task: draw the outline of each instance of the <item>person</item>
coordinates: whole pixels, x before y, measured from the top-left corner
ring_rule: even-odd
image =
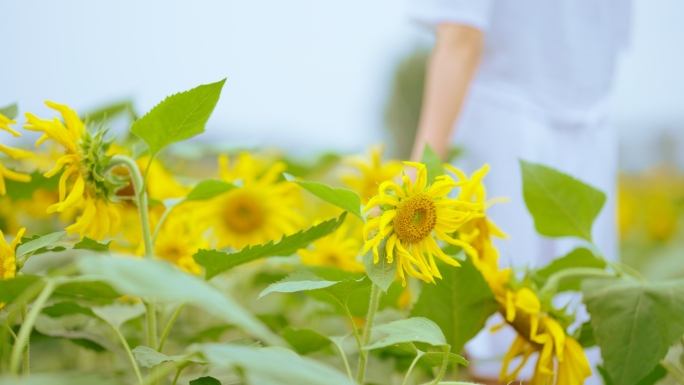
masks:
[[[441,156],[445,156],[452,142],[464,147],[465,155],[456,163],[468,173],[489,162],[491,169],[485,180],[488,197],[508,197],[509,203],[493,205],[487,214],[509,235],[509,239],[498,243],[501,265],[540,267],[578,246],[573,239],[549,239],[536,234],[532,219],[524,205],[519,159],[549,166],[571,175],[605,192],[607,200],[593,227],[593,239],[605,257],[617,259],[617,244],[615,220],[615,195],[617,175],[617,138],[609,117],[609,98],[619,52],[628,44],[630,4],[628,0],[413,0],[408,7],[413,20],[434,30],[436,39],[428,64],[420,119],[411,158],[418,161],[427,142]],[[468,347],[472,356],[503,355],[508,344],[502,341],[498,345],[481,334]],[[495,378],[499,367],[486,362],[474,368],[477,375]]]

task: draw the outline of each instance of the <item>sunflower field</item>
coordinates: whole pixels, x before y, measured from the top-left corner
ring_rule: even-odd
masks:
[[[496,335],[505,329],[516,335],[500,362],[500,384],[522,383],[521,367],[533,368],[527,384],[579,385],[597,371],[608,385],[684,384],[684,282],[677,274],[650,281],[643,273],[653,246],[674,237],[681,212],[681,184],[653,191],[653,177],[623,177],[620,194],[620,225],[630,264],[607,260],[591,238],[592,223],[607,201],[604,193],[583,182],[544,165],[521,161],[524,197],[538,233],[547,237],[574,237],[584,245],[544,267],[522,269],[502,268],[493,238],[505,241],[506,232],[486,217],[493,200],[486,193],[488,165],[469,175],[442,161],[428,146],[420,163],[384,159],[381,145],[370,149],[367,155],[326,154],[308,163],[274,150],[173,152],[173,145],[201,134],[219,98],[224,80],[169,96],[141,118],[131,117],[130,135],[116,137],[108,131],[104,112],[82,116],[66,105],[47,101],[55,116],[39,117],[27,111],[20,118],[16,104],[0,109],[0,134],[20,136],[22,129],[41,133],[34,149],[0,146],[0,333],[0,384],[120,384],[385,385],[478,383],[468,369],[471,360],[463,347],[484,329]],[[578,302],[558,301],[563,296],[579,299],[591,319],[577,323]],[[602,363],[593,366],[585,355],[585,348],[599,347]],[[497,312],[503,322],[492,327],[485,322]],[[681,252],[672,259],[672,266],[681,266]]]

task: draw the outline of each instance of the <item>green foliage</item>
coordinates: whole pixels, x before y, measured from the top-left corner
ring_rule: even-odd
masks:
[[[351,213],[359,218],[363,220],[360,210],[361,206],[361,201],[359,195],[350,190],[342,188],[335,188],[322,183],[302,181],[299,181],[289,175],[285,174],[286,179],[290,180],[321,199]]]
[[[446,174],[444,170],[442,160],[439,156],[430,145],[426,143],[421,159],[421,163],[423,163],[426,165],[428,180],[428,184],[431,184],[435,182],[436,177]]]
[[[206,283],[179,270],[170,264],[160,261],[123,258],[85,257],[76,262],[80,270],[86,274],[95,274],[115,288],[122,294],[145,298],[157,298],[158,302],[177,303],[186,301],[201,308],[219,318],[242,329],[246,332],[271,344],[282,344],[282,340],[274,334],[252,315],[234,301]]]
[[[232,184],[224,181],[218,180],[203,180],[196,185],[187,195],[183,200],[186,201],[203,200],[210,199],[218,195],[222,194],[231,190],[236,187]]]
[[[63,237],[66,233],[66,231],[59,231],[61,232],[56,232],[42,236],[31,238],[31,240],[23,242],[17,246],[15,254],[17,259],[33,254],[47,251],[49,247],[53,245]]]
[[[130,121],[136,121],[138,118],[133,105],[133,101],[129,99],[118,101],[105,105],[96,108],[86,112],[79,118],[88,124],[93,124],[107,120],[111,120],[119,116],[126,115]]]
[[[108,251],[111,241],[105,243],[101,243],[94,240],[85,236],[84,236],[82,240],[75,244],[74,243],[73,249],[91,250],[92,251],[101,252]]]
[[[7,106],[3,107],[0,108],[0,114],[4,115],[6,117],[11,120],[14,120],[18,115],[18,104],[14,103]]]
[[[135,121],[131,127],[131,132],[147,142],[152,158],[162,149],[175,142],[185,140],[204,132],[204,127],[218,101],[225,79],[215,83],[199,86],[190,90],[169,96],[141,118]]]
[[[310,228],[282,238],[277,244],[272,241],[262,245],[249,246],[238,252],[232,253],[228,253],[215,250],[199,250],[193,257],[195,261],[206,269],[206,279],[210,279],[221,273],[243,264],[262,258],[276,256],[288,256],[293,254],[299,249],[307,247],[310,243],[335,231],[344,221],[346,213],[343,213],[339,218],[326,221]]]
[[[62,301],[46,307],[42,311],[42,313],[52,318],[56,318],[69,315],[80,314],[86,315],[92,317],[96,317],[95,313],[88,307],[84,307],[77,303],[72,301]]]
[[[81,385],[116,385],[121,383],[108,376],[92,374],[72,373],[48,373],[32,374],[29,378],[28,376],[19,378],[11,375],[0,377],[0,385]]]
[[[61,173],[59,173],[51,178],[44,177],[42,173],[36,171],[30,174],[31,178],[31,181],[26,183],[9,180],[10,179],[5,180],[6,186],[7,196],[15,200],[20,199],[31,199],[35,190],[55,191],[58,189],[58,185]]]
[[[391,263],[387,262],[386,253],[386,247],[385,247],[387,240],[383,239],[378,247],[379,259],[377,263],[374,263],[374,257],[372,248],[365,254],[362,259],[368,276],[374,284],[381,288],[386,294],[390,286],[395,280],[397,269],[397,264],[396,260]]]
[[[449,345],[446,340],[444,335],[438,325],[429,319],[421,317],[414,317],[396,321],[387,324],[375,326],[372,333],[382,333],[387,335],[373,344],[363,348],[369,350],[395,345],[400,343],[415,342],[422,342],[437,347]]]
[[[205,364],[207,362],[195,356],[197,354],[188,354],[168,356],[146,346],[138,346],[132,350],[136,360],[144,367],[151,368],[165,362],[173,362],[177,364],[181,364],[185,362],[189,362],[201,364]]]
[[[26,289],[39,282],[44,283],[40,277],[29,275],[21,275],[9,280],[0,279],[0,303],[13,303]]]
[[[420,296],[411,312],[411,316],[418,316],[425,317],[435,322],[441,329],[446,337],[446,341],[450,344],[453,352],[460,352],[467,341],[474,337],[484,326],[487,319],[498,309],[499,305],[481,274],[474,266],[471,261],[468,259],[461,263],[462,267],[453,267],[443,264],[441,270],[443,279],[435,284],[423,284]]]
[[[534,219],[536,229],[540,234],[553,237],[576,236],[588,241],[592,241],[591,231],[593,222],[601,210],[606,200],[604,193],[568,175],[546,166],[526,162],[521,160],[524,199],[528,209]]]
[[[145,306],[139,302],[134,304],[116,303],[102,307],[93,307],[92,311],[97,317],[111,325],[116,329],[120,329],[123,324],[128,321],[142,316],[145,312]]]
[[[220,381],[214,378],[209,376],[204,376],[206,377],[201,377],[197,379],[190,381],[190,385],[221,385]]]
[[[328,337],[312,329],[295,329],[288,327],[283,330],[283,338],[294,348],[296,352],[303,355],[323,349],[330,345],[332,342]]]
[[[226,368],[241,367],[248,383],[253,384],[288,385],[294,384],[301,385],[320,385],[322,381],[327,385],[352,385],[351,381],[343,374],[323,364],[305,357],[301,357],[289,350],[281,348],[255,348],[239,346],[228,344],[207,344],[196,346],[197,351],[215,367]]]
[[[566,269],[582,267],[602,269],[606,267],[606,262],[602,259],[597,258],[589,249],[581,247],[573,250],[566,255],[553,261],[543,268],[535,272],[534,277],[537,284],[541,286],[550,276]],[[578,279],[563,281],[559,286],[557,292],[568,291],[579,291],[581,280]]]
[[[627,385],[636,384],[653,370],[665,356],[668,350],[684,333],[684,280],[653,282],[645,282],[623,279],[590,279],[584,281],[582,285],[586,307],[591,316],[591,322],[596,342],[600,348],[606,370],[610,377],[616,384]]]
[[[330,295],[344,306],[350,293],[359,289],[370,286],[370,281],[364,277],[358,280],[350,278],[340,281],[331,281],[325,280],[308,271],[298,271],[277,282],[270,285],[260,293],[259,298],[273,292],[284,293],[289,293],[303,291],[320,290]]]

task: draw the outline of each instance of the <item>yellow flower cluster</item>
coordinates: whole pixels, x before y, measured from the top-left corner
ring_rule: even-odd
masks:
[[[30,182],[32,178],[28,175],[16,172],[12,170],[5,168],[0,161],[0,195],[6,195],[6,190],[5,179],[7,179],[19,182]],[[0,143],[0,152],[5,154],[14,159],[23,159],[30,158],[33,156],[30,152],[6,146]],[[19,133],[11,128],[9,125],[16,124],[16,121],[10,119],[0,113],[0,129],[8,132],[14,136],[19,137]]]

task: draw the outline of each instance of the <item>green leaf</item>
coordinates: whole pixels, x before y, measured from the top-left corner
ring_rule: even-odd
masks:
[[[108,323],[117,329],[120,329],[121,325],[128,321],[142,316],[145,312],[145,306],[139,302],[134,304],[114,303],[110,305],[102,307],[93,307],[92,312],[99,318]]]
[[[100,280],[99,277],[85,276],[81,276],[61,285],[55,290],[55,294],[60,296],[88,300],[92,300],[100,302],[109,303],[123,295],[118,292],[109,284]]]
[[[29,287],[42,280],[39,276],[21,275],[11,279],[0,279],[0,303],[12,303]]]
[[[288,256],[293,254],[299,249],[307,247],[310,243],[335,231],[344,221],[346,213],[343,213],[339,218],[326,221],[310,228],[282,238],[277,244],[272,241],[262,245],[249,246],[238,252],[232,253],[228,253],[215,250],[199,250],[193,257],[197,263],[206,269],[206,279],[210,279],[219,274],[240,265],[262,258],[276,256]]]
[[[343,374],[326,365],[305,357],[301,357],[289,350],[281,348],[255,348],[245,347],[228,344],[205,344],[194,347],[213,365],[217,367],[228,368],[240,367],[244,372],[246,379],[246,383],[253,384],[286,385],[319,385],[323,382],[327,385],[352,385],[353,383]]]
[[[396,260],[391,263],[387,262],[386,253],[386,246],[387,239],[383,239],[378,247],[379,258],[378,263],[374,263],[374,257],[372,248],[365,254],[362,259],[368,276],[374,284],[381,288],[386,293],[395,279],[397,271],[397,264]]]
[[[596,342],[600,348],[606,370],[615,384],[626,385],[636,384],[653,370],[665,356],[669,348],[684,335],[684,280],[649,282],[614,278],[612,279],[588,279],[583,282],[582,289],[585,304],[591,316],[591,322]]]
[[[204,376],[206,377],[201,377],[197,379],[193,380],[191,380],[189,384],[192,385],[221,385],[220,381],[214,378],[209,376]]]
[[[581,326],[577,332],[578,335],[576,339],[580,345],[584,348],[588,348],[596,346],[596,342],[590,322],[584,322]]]
[[[449,345],[446,340],[439,326],[429,319],[422,317],[413,317],[408,319],[396,321],[386,324],[373,327],[373,333],[379,333],[388,334],[384,338],[368,346],[364,347],[365,350],[371,350],[408,342],[422,342],[437,347]]]
[[[286,179],[295,183],[319,198],[340,208],[354,215],[363,220],[360,209],[361,209],[361,200],[358,194],[350,190],[342,188],[335,188],[322,183],[302,181],[299,181],[290,175],[284,174]]]
[[[454,352],[460,352],[465,344],[484,328],[486,320],[498,309],[499,305],[489,287],[479,271],[474,266],[469,258],[461,263],[461,267],[456,268],[443,264],[441,270],[443,279],[435,284],[423,284],[421,293],[411,312],[411,316],[419,316],[428,318],[439,325]]]
[[[568,175],[546,166],[526,162],[521,160],[524,199],[528,209],[534,219],[536,229],[540,234],[553,237],[576,236],[591,242],[592,238],[591,233],[593,222],[601,210],[606,200],[605,194],[591,186]]]
[[[58,189],[59,177],[61,173],[49,178],[44,177],[42,173],[38,172],[31,173],[31,181],[27,183],[9,180],[5,180],[7,195],[14,200],[23,199],[32,199],[33,194],[36,190],[55,191]]]
[[[332,342],[328,337],[312,329],[295,329],[288,327],[283,330],[283,337],[299,354],[303,355],[320,350],[330,345]]]
[[[422,355],[420,360],[425,362],[429,365],[433,367],[442,365],[444,360],[444,353],[440,352],[427,352]],[[465,366],[469,366],[469,362],[463,357],[450,351],[448,358],[448,363],[453,364],[459,364]]]
[[[18,115],[18,104],[14,103],[7,106],[0,108],[0,114],[4,115],[6,117],[11,120],[14,120]]]
[[[349,294],[358,289],[370,286],[370,281],[364,277],[358,280],[350,278],[340,281],[331,281],[325,280],[308,271],[298,271],[277,282],[270,285],[260,293],[258,299],[272,292],[285,293],[289,293],[302,291],[321,290],[332,296],[344,305]]]
[[[199,86],[190,90],[169,96],[141,118],[135,121],[131,127],[131,132],[146,142],[150,150],[150,156],[154,157],[162,149],[175,142],[185,140],[204,132],[204,127],[218,101],[225,79],[215,83]]]
[[[439,156],[430,145],[426,143],[421,159],[421,163],[425,164],[427,170],[428,184],[434,183],[437,177],[445,174],[442,160]]]
[[[545,267],[539,270],[535,274],[535,279],[540,286],[553,274],[565,269],[581,267],[594,268],[605,268],[606,264],[604,260],[598,258],[588,249],[581,247],[573,250],[566,255],[553,261]],[[571,290],[579,292],[581,280],[568,280],[563,282],[559,285],[558,292]]]
[[[42,311],[42,313],[52,318],[56,318],[68,315],[79,314],[88,315],[86,316],[95,317],[95,315],[91,309],[87,307],[84,307],[75,302],[69,301],[62,301],[54,304],[50,306],[45,307]]]
[[[130,121],[134,121],[138,118],[133,105],[133,101],[129,99],[124,99],[126,100],[117,101],[88,111],[81,115],[81,120],[82,120],[88,123],[95,123],[103,121],[106,119],[111,120],[121,115],[127,115]]]
[[[59,373],[52,372],[36,374],[32,373],[30,377],[18,377],[11,375],[0,377],[0,385],[82,385],[112,385],[121,384],[118,381],[105,375],[74,373]]]
[[[87,237],[83,237],[83,239],[74,245],[72,249],[81,249],[94,251],[101,252],[108,251],[111,241],[106,243],[107,244],[100,243],[92,239]]]
[[[177,303],[187,301],[223,320],[240,328],[247,333],[273,345],[284,343],[281,338],[273,333],[264,325],[236,302],[205,282],[178,269],[165,261],[131,258],[90,256],[81,258],[77,262],[77,266],[83,273],[96,275],[123,294],[144,298],[155,298],[159,301],[169,303]]]
[[[52,245],[61,239],[66,233],[66,231],[60,231],[35,238],[27,242],[21,244],[17,246],[16,253],[16,257],[19,258],[35,252],[42,248],[46,248]]]
[[[206,200],[231,190],[236,187],[232,184],[224,181],[216,180],[203,180],[196,185],[188,194],[184,199],[184,201],[202,200]]]
[[[144,367],[151,368],[165,362],[172,362],[177,363],[190,362],[202,364],[207,362],[195,356],[197,354],[189,354],[168,356],[146,346],[138,346],[132,350],[132,351],[137,361]]]

